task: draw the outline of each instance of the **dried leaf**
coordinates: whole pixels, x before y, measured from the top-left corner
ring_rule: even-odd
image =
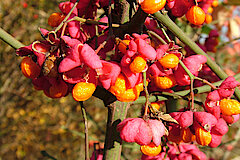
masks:
[[[159,114],[158,117],[159,118],[163,120],[168,122],[172,122],[178,124],[178,122],[168,114],[161,114],[163,115]]]

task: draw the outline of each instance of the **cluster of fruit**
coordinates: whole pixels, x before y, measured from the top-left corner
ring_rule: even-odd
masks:
[[[160,28],[156,20],[147,18],[144,24],[149,31],[153,31],[159,35],[165,43],[161,42],[160,38],[153,37],[149,38],[148,34],[127,34],[121,39],[117,38],[113,39],[109,33],[108,17],[105,16],[98,20],[96,20],[97,7],[106,7],[110,1],[106,0],[93,1],[85,0],[77,2],[76,8],[74,8],[76,0],[70,0],[70,2],[63,2],[59,4],[59,8],[62,12],[54,13],[48,19],[49,26],[56,27],[52,32],[45,29],[39,29],[44,39],[43,41],[36,41],[29,45],[18,49],[17,55],[24,57],[21,63],[21,69],[24,76],[31,79],[35,89],[44,91],[45,95],[52,98],[60,98],[71,93],[75,101],[84,101],[90,98],[98,86],[103,87],[114,95],[120,101],[127,102],[136,101],[145,87],[150,92],[161,91],[174,92],[174,86],[188,86],[191,82],[190,76],[188,72],[195,76],[199,75],[203,65],[207,62],[207,58],[202,55],[191,55],[184,58],[180,50],[181,48],[168,38]],[[199,145],[207,145],[211,147],[217,147],[221,142],[221,138],[228,130],[228,124],[234,123],[239,119],[240,105],[238,101],[230,99],[235,89],[240,84],[233,77],[229,77],[215,90],[209,93],[204,108],[206,112],[195,111],[189,109],[171,113],[172,118],[178,123],[164,123],[155,115],[159,112],[153,113],[148,110],[150,117],[138,118],[128,118],[118,124],[117,128],[123,141],[130,142],[135,142],[141,145],[141,150],[145,155],[145,160],[147,155],[152,156],[165,156],[166,151],[161,151],[161,145],[162,137],[166,136],[168,141],[179,144],[180,151],[177,151],[175,147],[169,143],[168,145],[172,152],[168,151],[168,156],[181,152],[181,154],[177,155],[179,159],[190,156],[196,159],[204,159],[205,155],[192,145],[182,144],[196,141]],[[167,4],[166,9],[170,11],[176,17],[182,17],[185,13],[187,18],[192,24],[199,25],[205,22],[205,12],[201,8],[209,10],[215,1],[211,2],[206,0],[198,1],[200,6],[194,5],[194,1],[180,0],[163,0],[157,1],[145,0],[139,2],[142,10],[150,14],[162,9]],[[144,84],[143,73],[146,73],[146,82]],[[91,19],[94,24],[84,23]],[[215,38],[216,34],[212,33],[210,38]],[[107,56],[110,50],[114,54]],[[166,129],[165,124],[169,129],[169,134]],[[61,22],[66,19],[64,23]]]

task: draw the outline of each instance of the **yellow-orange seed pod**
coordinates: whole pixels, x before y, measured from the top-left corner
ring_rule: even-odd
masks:
[[[205,19],[205,13],[200,7],[196,6],[192,6],[187,12],[185,15],[188,21],[193,24],[196,25],[200,25],[204,23]]]
[[[53,27],[57,27],[63,20],[65,17],[62,13],[56,12],[58,13],[53,13],[49,16],[48,20],[48,24]]]
[[[195,131],[196,140],[199,145],[206,146],[211,142],[212,137],[210,133],[210,131],[206,131],[203,127],[199,126]]]
[[[84,82],[80,82],[78,83],[74,86],[72,91],[72,95],[74,99],[74,100],[79,101],[84,101],[90,98],[94,92],[96,88],[96,85],[92,83]]]
[[[137,58],[136,56],[132,62],[131,62],[130,66],[129,66],[131,71],[134,73],[140,73],[141,72],[145,69],[147,62],[142,56],[137,56]]]
[[[22,72],[25,77],[32,79],[37,78],[40,74],[41,70],[40,66],[37,65],[32,59],[33,58],[28,57],[24,57],[21,62],[21,66],[20,64],[21,70]]]
[[[175,68],[178,64],[179,62],[179,58],[174,54],[168,54],[166,55],[159,60],[160,63],[163,67],[171,69],[171,68]]]
[[[176,84],[175,77],[173,75],[169,75],[169,76],[162,77],[158,76],[160,77],[154,77],[154,83],[158,88],[163,89],[168,89],[174,87]]]
[[[222,114],[230,116],[231,115],[233,115],[240,114],[240,104],[237,100],[231,99],[222,99],[220,102],[220,107]]]
[[[161,145],[157,146],[152,142],[150,144],[146,145],[142,145],[140,148],[141,152],[146,155],[151,156],[157,156],[161,151]]]

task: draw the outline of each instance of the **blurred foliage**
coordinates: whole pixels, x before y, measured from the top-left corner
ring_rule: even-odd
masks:
[[[51,99],[46,97],[43,92],[34,90],[30,80],[24,77],[21,73],[19,66],[21,58],[16,56],[14,50],[4,42],[0,41],[0,135],[0,160],[5,159],[9,160],[18,159],[34,160],[41,159],[48,159],[47,154],[59,160],[84,159],[84,126],[82,122],[82,118],[81,109],[78,103],[74,101],[70,95],[60,99]],[[47,24],[47,20],[50,14],[59,10],[57,5],[64,0],[53,0],[49,1],[43,0],[0,0],[0,26],[15,37],[24,44],[28,45],[33,41],[42,39],[37,29],[40,27],[51,29]],[[106,121],[107,121],[107,110],[99,99],[93,97],[84,103],[88,114],[89,136],[91,147],[97,140],[102,145],[104,141]],[[236,45],[232,44],[220,49],[218,54],[210,53],[223,68],[233,74],[239,72],[239,47],[239,42]],[[122,157],[125,159],[139,159],[141,155],[139,151],[139,146],[136,144],[123,143],[123,153]],[[230,150],[232,146],[226,145],[222,145],[220,149],[202,148],[210,157],[217,159],[223,158],[226,149]],[[182,27],[184,31],[195,39],[202,30],[199,28],[195,29],[181,21],[177,24]],[[224,137],[224,142],[231,142],[239,128],[239,122],[232,126],[230,132]],[[136,105],[129,108],[128,117],[136,117],[140,116],[141,105]],[[236,151],[240,148],[239,144],[231,150],[231,157],[235,157],[240,156]],[[179,101],[178,105],[186,105],[186,102]],[[208,26],[204,32],[208,32],[210,26]],[[201,96],[196,99],[202,100]],[[90,152],[94,151],[92,146]]]

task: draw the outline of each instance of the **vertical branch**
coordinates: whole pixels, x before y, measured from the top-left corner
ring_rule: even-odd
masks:
[[[89,149],[88,134],[88,125],[86,111],[82,101],[78,102],[80,103],[82,113],[85,129],[84,134],[85,132],[85,160],[89,160]]]
[[[103,159],[112,160],[120,160],[121,154],[122,144],[121,146],[122,141],[119,134],[116,129],[117,125],[126,117],[127,110],[130,104],[129,103],[116,101],[117,102],[115,102],[108,106],[108,118],[107,123],[106,134],[104,150]]]

